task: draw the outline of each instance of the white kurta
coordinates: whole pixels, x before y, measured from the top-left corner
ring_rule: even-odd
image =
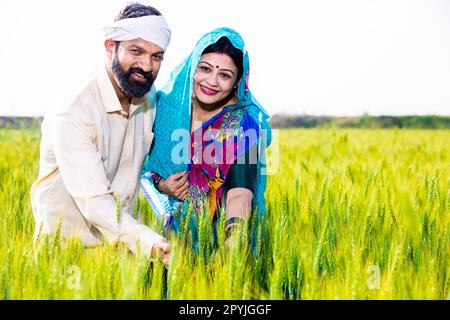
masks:
[[[35,241],[39,234],[53,234],[60,224],[61,238],[78,236],[86,246],[94,246],[100,244],[104,236],[109,242],[118,241],[126,243],[131,250],[135,253],[138,240],[142,251],[149,256],[153,245],[163,238],[133,217],[133,199],[139,195],[139,182],[141,169],[153,139],[152,129],[155,116],[155,88],[142,99],[133,99],[129,115],[123,110],[104,66],[74,95],[48,112],[42,124],[39,176],[31,188],[31,200],[36,224]],[[118,202],[120,206],[120,221],[116,209]]]

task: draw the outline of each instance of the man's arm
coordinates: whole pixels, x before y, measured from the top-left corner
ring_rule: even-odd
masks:
[[[55,119],[52,132],[52,142],[57,164],[66,187],[84,217],[96,227],[106,238],[109,242],[118,241],[125,242],[132,252],[137,252],[137,242],[140,242],[141,250],[150,258],[154,245],[164,240],[164,238],[146,226],[138,223],[132,216],[130,212],[120,212],[120,218],[116,212],[116,205],[103,164],[101,155],[98,151],[95,141],[95,127],[87,120],[75,120],[68,116],[58,115]]]

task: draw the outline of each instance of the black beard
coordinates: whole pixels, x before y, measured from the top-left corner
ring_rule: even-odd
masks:
[[[141,98],[149,92],[155,80],[153,76],[150,72],[145,72],[139,68],[131,68],[125,72],[120,64],[116,55],[112,61],[112,71],[115,78],[118,83],[119,88],[121,89],[124,94],[132,98]],[[132,73],[136,73],[141,75],[147,80],[144,82],[138,82],[132,79],[131,76]]]

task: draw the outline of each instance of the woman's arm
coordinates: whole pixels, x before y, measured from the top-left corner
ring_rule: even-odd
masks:
[[[234,228],[241,222],[249,218],[252,212],[252,204],[256,183],[257,169],[257,165],[250,162],[249,157],[250,151],[245,152],[247,153],[242,154],[240,160],[233,164],[228,171],[225,183],[226,193],[226,230],[227,234],[231,235]],[[230,237],[227,241],[227,246],[232,241]]]
[[[252,208],[253,192],[246,188],[233,188],[227,192],[226,207],[226,221],[232,218],[236,218],[245,219],[249,218],[251,213]]]
[[[234,188],[229,190],[227,194],[226,205],[226,227],[225,231],[227,235],[227,238],[225,244],[226,248],[229,248],[234,240],[235,236],[235,228],[244,220],[249,218],[251,214],[252,210],[252,206],[253,192],[248,189],[244,188]]]

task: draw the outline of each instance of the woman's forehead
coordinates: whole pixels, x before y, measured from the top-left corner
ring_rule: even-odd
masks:
[[[215,67],[230,69],[230,68],[237,69],[237,68],[234,62],[231,57],[224,53],[214,52],[216,53],[211,53],[203,54],[201,57],[200,62],[207,63]]]

